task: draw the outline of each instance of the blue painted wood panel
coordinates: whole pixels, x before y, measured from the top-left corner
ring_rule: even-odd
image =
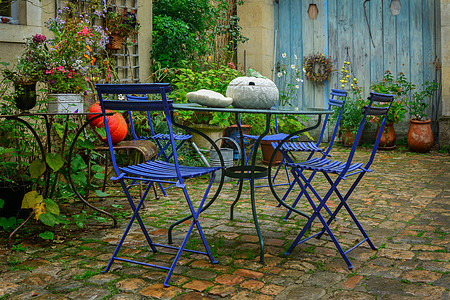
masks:
[[[393,16],[390,10],[390,0],[374,0],[366,2],[367,22],[364,13],[363,0],[333,0],[321,1],[279,0],[275,7],[275,25],[277,40],[276,58],[282,53],[286,53],[291,56],[295,54],[300,58],[315,53],[325,53],[332,58],[336,70],[326,84],[314,84],[305,79],[296,103],[300,106],[313,106],[322,107],[330,88],[340,87],[338,73],[347,57],[350,61],[352,75],[358,78],[360,86],[364,88],[364,93],[368,95],[370,85],[381,80],[385,71],[390,70],[394,75],[404,71],[408,79],[419,86],[425,81],[432,81],[436,79],[435,61],[438,56],[436,44],[436,17],[439,13],[437,0],[417,0],[401,1],[402,7],[399,15]],[[311,3],[315,3],[320,13],[314,21],[308,15],[308,8]],[[370,36],[368,22],[375,46],[373,47]]]

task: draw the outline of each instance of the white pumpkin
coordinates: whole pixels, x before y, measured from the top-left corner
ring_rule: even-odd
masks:
[[[243,108],[269,109],[275,105],[279,98],[279,92],[277,87],[274,82],[267,78],[249,77],[238,77],[230,82],[226,92],[226,96],[232,98],[234,107]]]

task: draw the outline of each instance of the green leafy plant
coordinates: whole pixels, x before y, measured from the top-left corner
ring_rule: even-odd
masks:
[[[281,107],[286,106],[291,106],[297,102],[297,98],[298,92],[303,82],[303,77],[305,70],[299,63],[298,57],[295,54],[292,59],[287,57],[286,53],[281,53],[281,59],[278,60],[276,64],[276,80],[280,94],[279,97],[279,101],[278,105]]]
[[[394,95],[395,99],[388,113],[386,121],[387,124],[392,123],[396,124],[397,123],[402,122],[407,111],[405,106],[409,95],[411,91],[415,88],[415,85],[408,81],[404,73],[400,72],[395,80],[392,74],[388,69],[384,75],[383,79],[379,82],[374,84],[370,87],[374,92]],[[377,117],[373,117],[369,120],[373,123],[379,124],[380,119]]]
[[[172,83],[173,91],[170,96],[173,99],[178,102],[185,103],[188,101],[186,95],[189,92],[196,91],[200,89],[206,89],[215,91],[225,95],[228,85],[232,80],[240,75],[240,72],[228,66],[217,66],[213,65],[211,68],[204,71],[197,72],[190,69],[180,69],[176,71]],[[197,112],[187,111],[176,112],[176,116],[181,119],[183,123],[187,125],[196,124],[204,124],[217,125],[221,127],[226,127],[230,126],[230,121],[231,114],[226,112],[224,113]]]
[[[124,10],[120,10],[116,7],[108,7],[105,17],[105,23],[107,31],[109,35],[115,35],[127,38],[138,34],[140,27],[139,23],[137,21],[135,12],[131,12],[126,9]]]
[[[239,19],[236,14],[236,5],[240,5],[243,1],[238,1],[231,5],[227,0],[155,0],[153,4],[152,58],[156,66],[157,62],[164,68],[185,68],[202,69],[204,61],[224,64],[229,61],[233,61],[237,45],[249,40],[241,34],[242,28],[238,25]]]
[[[411,119],[420,120],[427,120],[427,115],[426,110],[429,105],[429,102],[435,91],[438,89],[439,85],[438,83],[426,81],[422,86],[421,90],[414,92],[410,100],[405,103],[409,111]]]

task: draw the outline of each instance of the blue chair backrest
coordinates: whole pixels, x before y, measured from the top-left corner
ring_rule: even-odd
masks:
[[[384,130],[387,115],[392,104],[394,97],[393,95],[382,94],[378,93],[371,92],[368,98],[369,102],[363,109],[362,113],[363,117],[361,121],[356,135],[355,140],[351,149],[347,163],[347,169],[349,165],[350,165],[357,147],[358,146],[358,142],[361,136],[366,122],[367,116],[375,116],[379,117],[382,121],[380,125],[380,129],[375,141],[370,157],[365,167],[366,169],[370,167],[375,155],[378,148],[379,143]],[[382,105],[384,106],[377,106]]]
[[[142,96],[126,95],[127,100],[130,101],[149,101],[149,99],[148,97],[144,95]],[[131,130],[132,134],[135,139],[139,139],[139,138],[136,133],[133,120],[133,116],[131,111],[128,111],[129,117],[131,121],[130,120]],[[147,112],[148,124],[150,126],[150,130],[153,137],[155,134],[155,133],[153,125],[151,118],[151,114],[148,110]]]
[[[325,152],[325,155],[329,153],[333,145],[338,132],[339,125],[343,112],[343,108],[345,104],[348,92],[344,90],[331,89],[331,96],[328,100],[328,110],[332,110],[336,107],[341,108],[336,121],[335,127],[333,131],[329,146]],[[321,144],[327,125],[330,115],[326,115],[323,124],[319,138],[318,137],[317,145]]]
[[[114,168],[118,176],[121,173],[116,163],[113,146],[105,112],[107,110],[145,111],[148,112],[157,111],[163,111],[167,120],[173,154],[178,176],[181,181],[181,175],[179,172],[179,168],[172,128],[171,112],[173,111],[173,101],[167,99],[167,94],[170,93],[170,85],[166,83],[146,83],[144,84],[97,84],[95,87],[97,91],[104,120],[109,148],[110,148],[111,157]],[[103,98],[103,95],[109,95],[126,94],[124,95],[132,94],[161,94],[161,100],[148,101],[138,100],[128,100],[124,101],[118,100],[108,100]]]

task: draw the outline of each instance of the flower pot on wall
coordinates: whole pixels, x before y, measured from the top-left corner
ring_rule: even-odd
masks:
[[[122,46],[124,39],[124,37],[122,36],[116,35],[113,35],[109,36],[109,43],[107,44],[107,48],[111,50],[120,50]]]
[[[28,110],[33,108],[36,104],[36,82],[15,82],[14,84],[16,93],[15,98],[17,108],[21,110]]]
[[[422,121],[414,120],[410,120],[410,126],[408,132],[407,139],[407,143],[411,150],[417,152],[425,153],[430,151],[433,145],[433,133],[431,127],[431,120]]]
[[[395,144],[396,138],[396,134],[394,128],[393,123],[390,123],[385,125],[384,131],[382,135],[381,136],[379,144],[378,149],[385,150],[390,150],[395,149],[396,145]],[[379,131],[379,127],[378,125],[376,132],[376,136],[378,136]]]
[[[204,124],[195,124],[190,126],[190,127],[199,131],[203,133],[209,137],[214,141],[215,141],[220,138],[223,137],[224,128],[219,127],[214,125]],[[197,134],[192,132],[191,134],[193,135],[191,139],[199,148],[201,148],[209,150],[212,146],[210,142],[201,136]],[[222,145],[218,145],[219,147]]]
[[[71,113],[76,112],[81,113],[85,112],[83,106],[84,106],[83,95],[79,94],[49,94],[48,96],[49,100],[47,104],[47,111],[51,113]]]

